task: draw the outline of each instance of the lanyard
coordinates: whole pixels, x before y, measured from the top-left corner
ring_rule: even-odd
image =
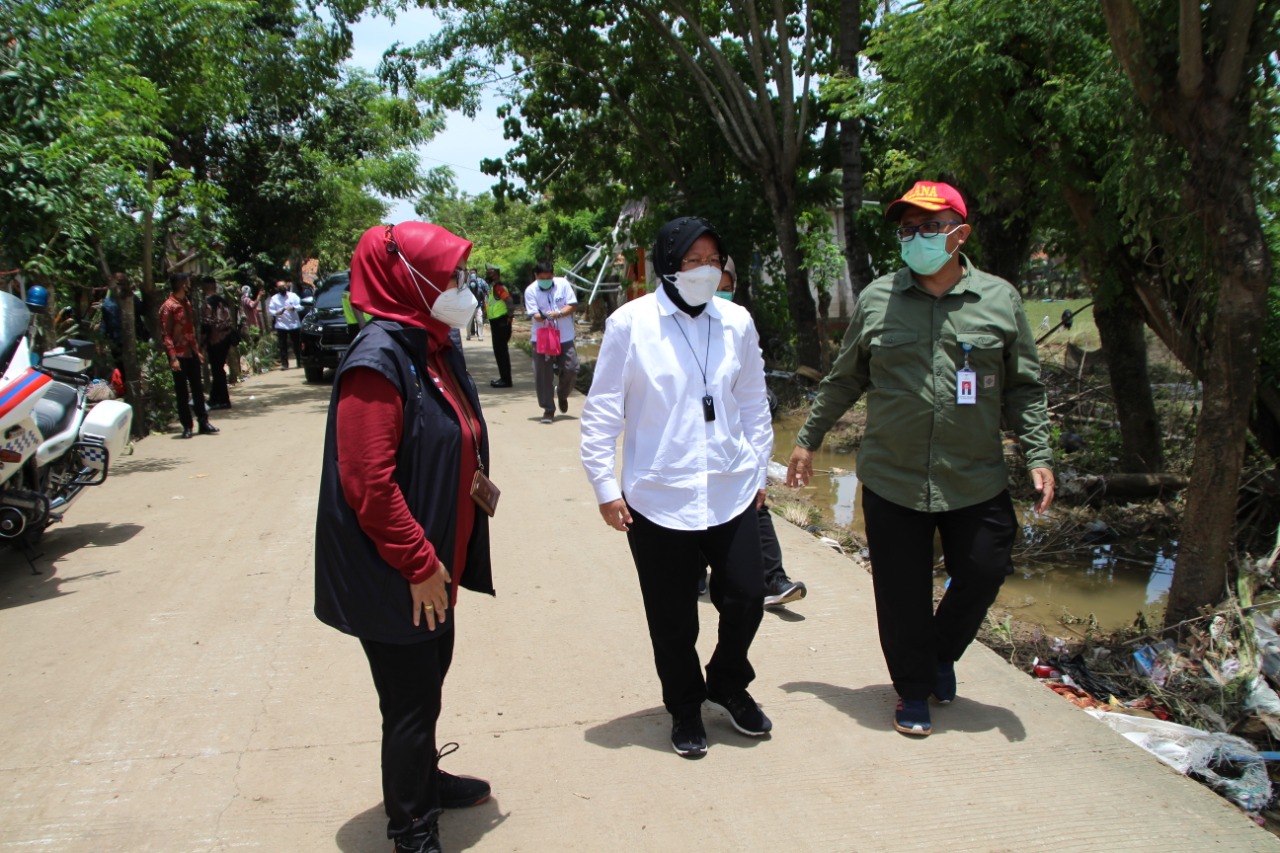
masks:
[[[690,350],[693,357],[700,370],[704,385],[704,395],[709,395],[709,392],[706,379],[706,369],[709,364],[709,347],[711,335],[711,319],[709,313],[707,316],[708,323],[707,344],[703,362],[699,362],[696,356],[696,351],[692,346],[691,342],[678,320],[673,313],[672,318]]]
[[[434,380],[447,388],[457,402],[458,408],[471,431],[476,459],[477,467],[480,472],[484,471],[479,442],[480,429],[478,419],[474,423],[472,419],[473,414],[467,398],[462,393],[456,379],[446,365],[442,365],[442,369],[438,370],[428,362],[427,366],[430,377]]]

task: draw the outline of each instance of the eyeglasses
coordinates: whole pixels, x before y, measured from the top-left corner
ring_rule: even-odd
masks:
[[[964,224],[959,221],[928,221],[915,225],[901,226],[895,231],[900,242],[907,242],[913,239],[917,233],[926,238],[938,236],[944,226]]]
[[[681,260],[682,269],[687,270],[696,268],[701,266],[708,265],[723,269],[725,259],[717,254],[703,258],[688,257]]]

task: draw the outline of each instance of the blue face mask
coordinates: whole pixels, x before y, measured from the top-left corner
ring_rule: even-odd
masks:
[[[725,299],[732,300],[734,294],[730,291],[719,291],[714,292],[716,297]]]
[[[538,279],[537,282],[540,289],[544,291],[549,290],[554,286],[554,279]]]
[[[900,244],[900,253],[903,260],[912,271],[920,275],[932,275],[942,268],[955,253],[946,251],[947,238],[952,231],[945,234],[939,234],[932,237],[926,237],[918,234],[910,240]]]

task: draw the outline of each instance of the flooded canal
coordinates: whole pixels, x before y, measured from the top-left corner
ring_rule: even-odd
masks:
[[[1140,612],[1152,623],[1159,623],[1171,581],[1176,542],[1141,540],[1100,543],[1053,555],[1051,560],[1030,561],[1015,559],[1015,573],[1005,581],[996,608],[1008,609],[1020,621],[1041,625],[1048,636],[1070,635],[1071,630],[1059,623],[1065,615],[1082,621],[1091,615],[1104,631],[1131,625]],[[851,529],[861,539],[865,523],[857,505],[858,494],[854,452],[835,452],[824,446],[814,457],[815,477],[805,492],[821,510],[825,523]],[[785,465],[804,418],[792,415],[775,421],[774,461]],[[1026,536],[1037,536],[1037,521],[1029,506],[1019,506]],[[935,582],[942,584],[947,575],[939,568]]]

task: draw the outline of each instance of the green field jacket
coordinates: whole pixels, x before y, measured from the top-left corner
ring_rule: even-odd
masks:
[[[817,398],[796,443],[815,450],[836,421],[863,396],[867,396],[867,426],[857,459],[857,477],[876,493],[894,503],[930,513],[958,509],[995,497],[1008,486],[1001,439],[1001,419],[1017,435],[1026,451],[1027,469],[1052,467],[1047,410],[1036,345],[1016,289],[1003,279],[979,271],[962,255],[964,275],[945,295],[936,298],[918,285],[908,267],[876,280],[862,292],[835,364],[819,386]],[[969,367],[976,373],[976,404],[957,404],[957,373],[965,364],[967,343]]]

